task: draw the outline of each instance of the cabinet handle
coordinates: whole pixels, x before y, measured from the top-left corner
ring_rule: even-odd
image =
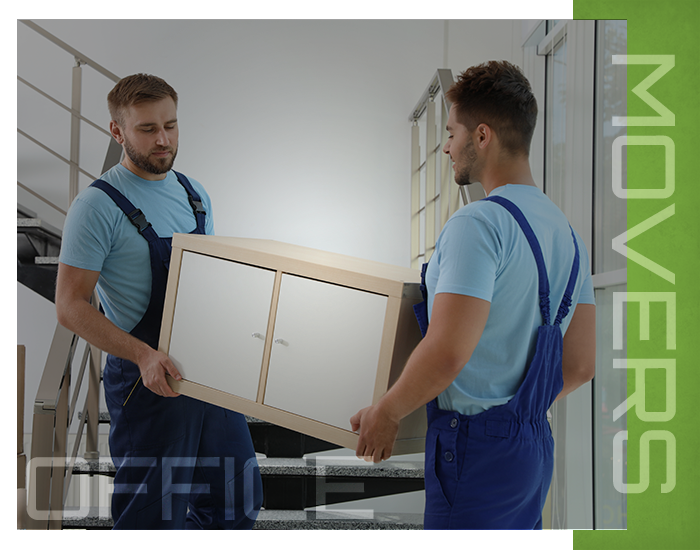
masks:
[[[251,334],[251,337],[259,339],[264,340],[265,338],[261,333],[255,332]]]
[[[275,345],[276,344],[281,344],[279,345],[289,346],[289,343],[286,341],[280,338],[278,338],[274,340]]]

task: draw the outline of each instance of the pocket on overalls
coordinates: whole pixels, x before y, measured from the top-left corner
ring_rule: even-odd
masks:
[[[449,442],[451,438],[443,436],[442,441],[440,430],[429,430],[426,446],[425,476],[426,510],[436,507],[445,506],[452,507],[458,482],[457,475],[458,462],[455,450]]]

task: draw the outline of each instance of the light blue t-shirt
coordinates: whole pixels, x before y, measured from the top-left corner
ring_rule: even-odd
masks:
[[[532,251],[521,228],[510,213],[500,205],[489,201],[477,201],[462,208],[449,219],[439,237],[426,274],[426,285],[428,289],[428,310],[431,315],[434,296],[438,293],[451,293],[476,297],[491,302],[490,312],[482,335],[469,361],[454,381],[438,398],[438,407],[472,415],[509,401],[515,394],[524,378],[526,367],[534,355],[537,329],[542,323],[538,293],[538,272]],[[491,196],[499,195],[510,200],[522,211],[532,228],[541,246],[550,284],[551,319],[554,320],[571,272],[575,251],[568,221],[559,208],[537,187],[511,184],[493,189]],[[595,304],[588,255],[582,239],[576,234],[580,255],[580,267],[569,313],[560,326],[566,332],[577,303]]]
[[[97,292],[107,318],[129,333],[139,322],[146,310],[150,299],[151,281],[150,254],[147,242],[108,195],[100,189],[89,187],[77,196],[70,208],[64,226],[60,257],[62,263],[78,268],[100,272],[97,287]],[[119,163],[99,178],[113,186],[142,211],[159,237],[166,238],[176,232],[188,233],[196,229],[196,220],[185,191],[173,171],[168,172],[165,179],[158,181],[145,180],[135,175]],[[213,216],[209,197],[203,187],[195,180],[188,178],[195,191],[199,194],[206,212],[205,227],[207,234],[214,234]]]

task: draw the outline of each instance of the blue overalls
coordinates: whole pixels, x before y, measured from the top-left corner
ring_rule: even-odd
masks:
[[[428,430],[426,438],[425,479],[426,500],[424,522],[424,529],[542,529],[541,514],[552,477],[554,444],[546,413],[563,386],[562,363],[563,338],[560,323],[568,314],[579,268],[579,250],[574,234],[575,257],[567,286],[554,323],[550,325],[549,283],[541,248],[533,231],[523,214],[512,202],[502,197],[495,196],[482,199],[498,203],[510,212],[523,230],[535,257],[538,271],[540,308],[544,324],[538,328],[535,354],[526,372],[524,380],[513,398],[505,404],[468,416],[452,411],[439,409],[436,399],[427,404]]]
[[[104,374],[105,398],[111,417],[109,441],[112,459],[117,469],[112,500],[112,512],[115,529],[251,529],[262,502],[262,484],[247,423],[243,415],[184,396],[169,398],[159,396],[144,387],[136,364],[108,354]],[[104,191],[125,214],[149,245],[152,280],[150,301],[143,317],[130,334],[157,350],[171,253],[172,238],[159,238],[145,217],[126,197],[105,181],[97,180],[91,185]],[[197,224],[194,234],[205,234],[205,213],[200,198],[184,175],[174,172],[187,193]]]

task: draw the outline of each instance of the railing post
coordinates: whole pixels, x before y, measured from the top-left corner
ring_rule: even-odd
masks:
[[[28,477],[27,528],[32,529],[49,529],[49,518],[51,489],[51,472],[49,466],[51,462],[53,450],[53,435],[55,411],[51,410],[43,410],[35,405],[33,420],[31,448],[31,457],[29,462]]]
[[[90,344],[90,354],[88,374],[87,413],[86,436],[86,444],[84,456],[86,460],[99,458],[98,436],[99,428],[99,400],[100,390],[101,350]]]
[[[86,398],[87,409],[86,440],[86,444],[84,457],[86,460],[95,459],[99,459],[99,405],[101,374],[101,350],[92,344],[86,344],[90,346],[88,377],[88,390]],[[99,309],[99,299],[96,291],[93,291],[91,303],[96,309]]]
[[[53,452],[53,457],[51,487],[51,496],[49,520],[49,529],[62,529],[63,513],[65,499],[66,477],[68,424],[71,378],[71,369],[68,368],[64,377],[56,407]]]
[[[72,113],[71,118],[70,153],[69,199],[69,206],[73,201],[79,191],[80,130],[80,118]],[[82,61],[76,57],[75,60],[76,63],[72,70],[72,86],[71,107],[76,113],[80,114],[81,106],[82,73]]]
[[[26,508],[26,501],[27,495],[26,486],[26,457],[24,447],[24,417],[25,395],[25,366],[26,350],[24,345],[17,345],[17,456],[17,487],[18,491],[17,510],[17,529],[26,529],[27,525]]]

